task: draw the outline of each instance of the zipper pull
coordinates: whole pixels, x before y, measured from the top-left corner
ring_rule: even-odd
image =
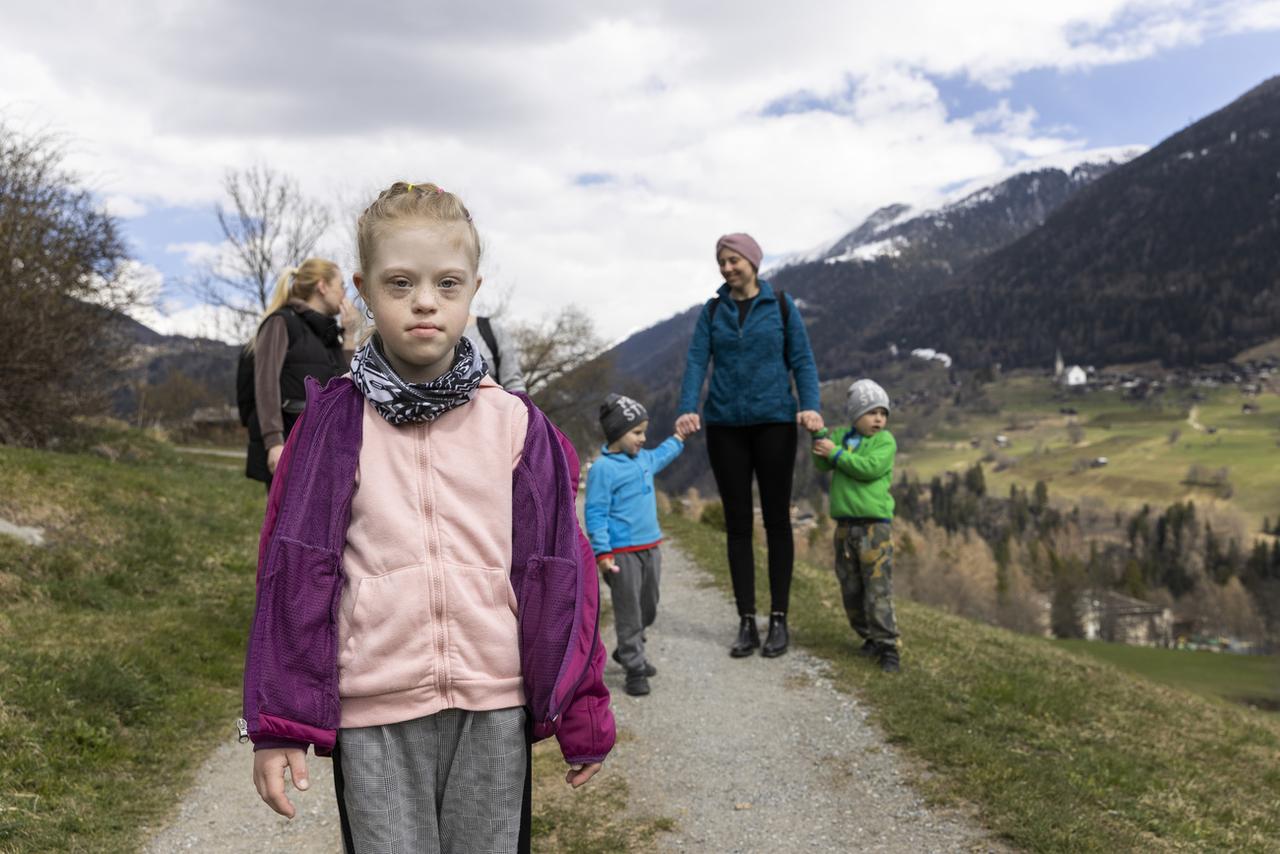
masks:
[[[247,726],[247,722],[243,717],[239,717],[235,722],[238,733],[238,743],[244,743],[249,740],[249,736]]]

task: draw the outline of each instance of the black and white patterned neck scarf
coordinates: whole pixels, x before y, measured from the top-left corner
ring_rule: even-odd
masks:
[[[356,351],[351,364],[353,380],[366,398],[389,423],[397,425],[430,421],[449,411],[470,401],[487,371],[487,365],[468,338],[462,336],[456,346],[453,365],[440,377],[425,383],[412,383],[405,380],[392,368],[385,356],[379,336],[375,335]]]

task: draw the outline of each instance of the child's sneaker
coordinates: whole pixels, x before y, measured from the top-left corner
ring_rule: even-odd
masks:
[[[642,670],[628,671],[625,682],[624,689],[627,694],[631,696],[644,696],[650,694],[650,687],[647,676]]]
[[[646,660],[643,670],[646,677],[652,677],[657,675],[657,668]],[[620,665],[624,665],[617,650],[612,653],[613,660]]]
[[[867,639],[857,651],[858,656],[866,658],[875,658],[878,654],[878,646],[873,640]]]
[[[900,666],[899,653],[896,645],[891,645],[887,644],[880,647],[879,656],[879,661],[882,672],[889,673],[896,673],[900,672]]]

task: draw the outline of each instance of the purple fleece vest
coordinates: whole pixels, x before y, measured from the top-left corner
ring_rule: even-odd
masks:
[[[257,600],[247,654],[244,685],[244,716],[257,748],[314,745],[319,755],[331,753],[340,721],[337,663],[337,617],[344,580],[342,561],[362,437],[363,398],[349,378],[336,378],[321,390],[315,380],[308,380],[306,413],[292,431],[273,483],[260,546]],[[573,448],[526,396],[520,395],[529,410],[529,425],[521,462],[513,473],[512,556],[511,582],[517,598],[521,662],[527,701],[537,739],[556,734],[569,761],[601,761],[614,742],[614,725],[602,679],[604,654],[598,631],[598,582],[590,549],[578,526],[574,501],[578,465]]]

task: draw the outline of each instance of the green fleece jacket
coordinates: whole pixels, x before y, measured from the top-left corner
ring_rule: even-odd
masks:
[[[829,437],[837,447],[826,457],[815,457],[815,465],[821,471],[834,471],[830,491],[830,515],[834,518],[846,517],[892,519],[894,512],[894,501],[890,493],[897,442],[888,430],[884,429],[870,437],[861,437],[851,428],[839,428],[832,431]]]

